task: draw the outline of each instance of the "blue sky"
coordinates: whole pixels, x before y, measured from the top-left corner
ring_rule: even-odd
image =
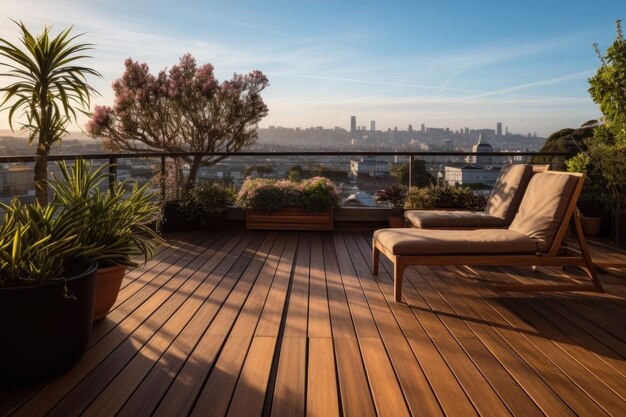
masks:
[[[121,74],[125,57],[148,63],[153,72],[172,65],[186,52],[191,52],[200,63],[212,62],[220,79],[228,78],[234,73],[259,69],[268,75],[271,86],[263,93],[271,112],[260,125],[349,127],[349,116],[355,115],[360,126],[375,120],[379,129],[393,128],[406,129],[409,124],[456,128],[494,128],[499,120],[513,132],[535,132],[543,136],[564,127],[574,127],[600,114],[587,93],[587,80],[600,65],[591,45],[596,41],[604,51],[615,38],[615,21],[626,16],[626,5],[623,0],[579,1],[448,0],[430,1],[147,1],[53,1],[3,0],[0,15],[0,37],[16,41],[16,27],[8,18],[24,21],[31,30],[38,33],[45,23],[58,30],[73,24],[77,32],[86,32],[83,40],[97,45],[88,64],[101,72],[105,79],[93,81],[102,96],[93,101],[97,104],[112,104],[111,83]],[[6,112],[0,114],[0,129],[7,128]]]

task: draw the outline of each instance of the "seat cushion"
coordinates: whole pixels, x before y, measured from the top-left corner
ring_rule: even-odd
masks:
[[[505,229],[452,230],[422,229],[381,229],[374,232],[374,239],[395,255],[458,255],[465,254],[469,255],[478,254],[532,254],[536,252],[538,246],[535,240],[521,233]]]
[[[551,173],[547,172],[534,175],[528,186],[518,212],[509,229],[526,235],[537,240],[539,252],[548,252],[558,231],[579,179],[573,175]]]
[[[529,183],[533,173],[533,169],[532,165],[510,164],[502,167],[501,172],[494,186],[491,194],[486,204],[485,213],[491,216],[503,218],[505,226],[510,225],[516,214],[525,191]]]
[[[422,228],[495,228],[508,226],[502,218],[489,215],[483,212],[461,211],[427,210],[410,210],[405,212],[405,218],[413,227]]]

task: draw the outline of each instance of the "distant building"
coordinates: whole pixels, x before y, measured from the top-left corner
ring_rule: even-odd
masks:
[[[463,164],[447,163],[444,168],[444,179],[446,183],[452,185],[456,184],[463,185],[480,183],[493,186],[499,176],[501,167],[499,166],[485,166],[477,164]]]
[[[473,145],[472,152],[477,153],[486,153],[493,152],[493,149],[491,145],[483,140],[483,135],[479,133],[477,144]],[[474,155],[469,158],[471,163],[478,164],[489,164],[493,163],[493,156],[486,156]]]
[[[374,132],[376,129],[375,124],[376,124],[374,120],[371,120],[370,123],[370,131]]]
[[[361,191],[359,191],[350,195],[346,198],[342,200],[342,206],[351,207],[376,207],[377,203],[374,197],[368,193]]]
[[[497,122],[496,133],[497,137],[501,137],[502,135],[502,124],[501,122]]]
[[[426,132],[426,128],[424,123],[422,123],[421,126],[421,132],[424,133]]]
[[[454,141],[451,139],[444,139],[443,142],[443,147],[445,151],[453,151],[454,149]]]
[[[376,177],[385,176],[390,174],[390,163],[386,161],[382,160],[377,160],[371,157],[364,157],[359,160],[350,160],[350,169],[351,175],[356,177],[360,174],[366,174],[372,177]]]
[[[356,134],[357,130],[356,120],[356,116],[351,116],[351,126],[350,131],[352,135]]]
[[[408,132],[411,133],[413,132],[413,129],[412,124],[409,124],[408,128]]]

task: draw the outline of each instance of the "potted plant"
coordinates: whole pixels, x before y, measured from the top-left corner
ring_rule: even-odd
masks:
[[[66,370],[75,363],[86,349],[91,333],[96,270],[97,262],[88,260],[99,251],[100,247],[83,243],[78,239],[85,226],[86,213],[84,209],[64,210],[57,204],[42,206],[37,202],[24,206],[15,198],[10,205],[0,204],[5,216],[0,229],[0,318],[0,385],[10,387],[46,379]]]
[[[104,165],[96,169],[84,160],[77,160],[73,166],[69,167],[63,162],[59,163],[60,177],[55,176],[49,184],[54,193],[54,201],[62,207],[62,211],[84,210],[87,227],[81,230],[78,237],[80,244],[88,246],[97,246],[101,248],[93,258],[99,265],[97,275],[94,308],[94,320],[104,319],[115,302],[127,267],[138,265],[137,258],[142,256],[145,263],[154,253],[155,246],[162,241],[149,224],[161,212],[157,196],[148,190],[148,184],[140,187],[136,184],[131,185],[128,181],[119,182],[107,188],[104,183],[108,176],[102,172],[109,167]]]
[[[405,226],[405,223],[403,215],[404,202],[406,195],[406,187],[399,185],[393,185],[393,186],[378,191],[375,196],[377,202],[384,202],[388,203],[392,210],[392,214],[388,216],[389,225],[393,228],[401,228]]]
[[[585,234],[592,236],[599,235],[601,231],[603,217],[610,212],[612,204],[611,196],[607,190],[606,184],[602,184],[603,177],[596,164],[592,160],[588,153],[581,152],[565,162],[568,171],[573,172],[586,173],[587,175],[582,191],[577,202],[577,206],[581,214],[581,225]]]
[[[258,179],[247,179],[244,183],[236,198],[236,205],[246,211],[246,224],[248,229],[322,230],[333,230],[333,209],[340,206],[340,198],[338,190],[332,181],[324,177],[314,177],[309,179],[298,182],[287,180]]]
[[[222,229],[225,221],[226,208],[233,203],[236,195],[234,188],[219,182],[204,182],[194,186],[190,191],[186,193],[181,202],[180,208],[189,221],[199,221],[209,230],[213,231]]]

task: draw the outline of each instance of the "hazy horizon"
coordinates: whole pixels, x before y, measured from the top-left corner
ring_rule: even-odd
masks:
[[[186,2],[181,4],[164,2],[76,1],[55,1],[3,0],[0,37],[17,43],[17,26],[9,19],[22,20],[33,33],[40,33],[45,24],[52,25],[55,33],[73,24],[75,34],[85,32],[80,41],[94,44],[93,58],[82,63],[102,72],[104,79],[91,80],[103,96],[93,99],[93,104],[113,104],[112,82],[122,74],[124,60],[129,57],[148,64],[153,73],[177,63],[180,56],[189,51],[201,63],[213,63],[219,80],[229,79],[233,72],[244,73],[258,68],[269,77],[270,85],[263,94],[270,111],[260,126],[308,127],[317,126],[349,128],[350,116],[355,115],[359,126],[368,126],[375,119],[377,130],[406,129],[408,125],[457,128],[495,128],[497,121],[517,133],[535,132],[544,137],[564,127],[576,127],[601,114],[587,92],[587,81],[600,65],[591,45],[596,41],[603,52],[615,38],[615,22],[624,11],[622,1],[606,0],[600,8],[596,3],[577,4],[567,1],[527,1],[522,4],[504,4],[500,1],[466,2],[458,1],[434,2],[290,2],[280,1]],[[0,113],[0,129],[8,129],[7,111]],[[76,132],[84,127],[85,117],[69,129]],[[10,79],[0,77],[0,85],[6,85]]]

